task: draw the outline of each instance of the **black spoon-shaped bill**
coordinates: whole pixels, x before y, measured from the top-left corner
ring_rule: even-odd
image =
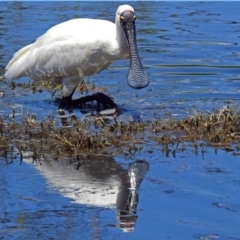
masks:
[[[123,13],[124,15],[124,20],[122,20],[122,25],[125,36],[129,47],[130,59],[130,65],[128,77],[128,83],[130,87],[138,89],[144,88],[148,86],[150,82],[150,81],[143,67],[140,59],[138,53],[136,38],[135,21],[135,16],[133,12],[129,11]]]

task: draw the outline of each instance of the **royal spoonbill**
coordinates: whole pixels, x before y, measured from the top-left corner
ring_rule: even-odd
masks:
[[[137,89],[146,87],[149,83],[149,79],[143,68],[141,61],[138,54],[136,39],[135,22],[136,16],[132,7],[128,5],[120,5],[116,11],[115,24],[106,20],[81,18],[83,19],[73,19],[54,26],[41,36],[33,43],[24,47],[16,52],[6,67],[5,78],[11,80],[15,80],[24,76],[28,76],[35,80],[47,79],[63,84],[63,91],[59,109],[62,109],[69,105],[77,105],[84,102],[96,100],[106,107],[114,108],[116,105],[111,99],[102,93],[97,93],[93,95],[73,100],[72,97],[75,90],[78,85],[86,76],[90,76],[96,74],[105,69],[113,62],[122,59],[130,58],[130,64],[128,78],[128,83],[130,87]]]

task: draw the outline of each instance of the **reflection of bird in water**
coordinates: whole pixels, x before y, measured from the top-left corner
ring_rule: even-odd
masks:
[[[130,164],[128,169],[125,169],[120,165],[111,157],[103,157],[99,156],[81,164],[77,161],[70,163],[66,160],[43,162],[36,165],[37,169],[43,174],[52,188],[60,192],[64,197],[71,198],[75,203],[84,204],[89,206],[93,206],[109,208],[116,208],[120,228],[124,231],[133,231],[137,218],[138,189],[143,179],[149,168],[149,164],[145,161],[137,161]],[[32,163],[31,159],[25,159],[26,162]]]
[[[72,96],[79,83],[83,81],[84,77],[96,74],[105,69],[113,62],[122,59],[130,58],[130,65],[128,79],[128,84],[132,87],[137,89],[146,87],[149,83],[149,79],[144,70],[139,57],[136,42],[135,22],[136,16],[132,7],[128,5],[120,5],[117,10],[115,20],[115,24],[109,21],[96,19],[75,19],[61,23],[51,28],[47,32],[37,39],[35,43],[28,45],[18,51],[10,61],[6,67],[5,77],[10,80],[15,80],[24,76],[30,76],[33,80],[49,79],[63,84],[63,93],[59,108],[62,109],[70,105],[77,105],[89,101],[96,100],[105,107],[115,108],[116,104],[108,97],[102,93],[98,93],[78,99],[72,100]]]

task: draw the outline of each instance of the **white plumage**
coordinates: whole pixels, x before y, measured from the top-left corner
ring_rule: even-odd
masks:
[[[132,7],[128,5],[120,5],[116,13],[115,24],[109,21],[96,19],[74,19],[59,24],[49,29],[46,33],[41,36],[33,43],[21,49],[15,53],[12,59],[6,67],[5,79],[15,80],[24,76],[28,76],[35,80],[48,79],[63,83],[63,97],[71,98],[78,84],[86,77],[97,73],[108,67],[114,61],[127,58],[131,55],[131,51],[129,47],[132,43],[127,40],[127,36],[123,29],[123,25],[121,22],[125,17],[125,20],[129,18],[129,13],[132,13],[131,18],[135,17],[134,11]],[[136,88],[141,88],[148,85],[149,79],[143,81],[140,79],[139,84],[130,81],[129,85]],[[142,68],[140,60],[136,59],[140,62],[140,72],[146,79],[146,74]],[[66,103],[60,104],[63,109]],[[135,24],[134,26],[134,35],[135,33]],[[130,35],[132,30],[129,30]],[[133,65],[135,64],[133,59]]]

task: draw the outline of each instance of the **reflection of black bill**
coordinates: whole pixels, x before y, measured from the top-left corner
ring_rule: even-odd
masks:
[[[138,218],[137,213],[138,196],[138,192],[137,192],[144,177],[149,169],[149,164],[145,161],[140,160],[130,164],[129,167],[128,172],[130,183],[130,189],[128,197],[125,205],[123,209],[119,209],[119,225],[121,229],[125,232],[129,232],[133,231]]]
[[[131,189],[137,191],[144,177],[149,169],[149,165],[146,161],[140,160],[130,164],[128,171],[128,172],[130,179]]]

